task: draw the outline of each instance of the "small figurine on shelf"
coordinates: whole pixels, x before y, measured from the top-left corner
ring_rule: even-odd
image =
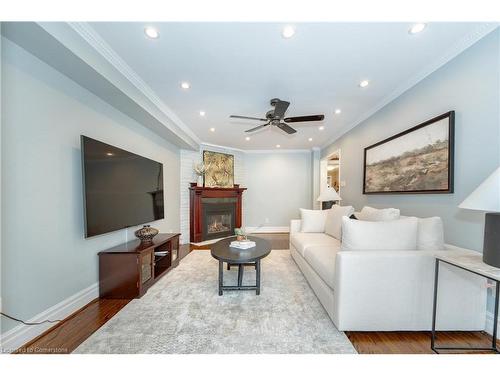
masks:
[[[235,233],[237,242],[238,241],[244,241],[248,240],[247,237],[247,236],[243,228],[235,228]]]

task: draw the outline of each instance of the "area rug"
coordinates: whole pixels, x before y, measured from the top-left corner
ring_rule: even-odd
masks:
[[[223,296],[218,296],[218,263],[206,249],[192,252],[180,262],[179,266],[163,277],[141,298],[132,301],[76,349],[75,353],[255,353],[357,353],[344,333],[338,331],[319,302],[291,257],[289,250],[276,250],[262,260],[261,293],[258,297],[254,291],[225,291]],[[230,271],[224,270],[224,285],[235,285],[237,277],[237,267],[233,267]],[[250,285],[255,283],[255,272],[253,267],[245,267],[243,283]]]

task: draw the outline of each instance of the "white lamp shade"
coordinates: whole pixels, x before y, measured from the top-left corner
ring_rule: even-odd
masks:
[[[329,187],[323,190],[320,195],[317,199],[317,201],[323,202],[334,201],[342,200],[342,199],[336,191],[335,189]]]
[[[468,196],[459,206],[459,208],[483,211],[494,212],[500,212],[500,166]]]

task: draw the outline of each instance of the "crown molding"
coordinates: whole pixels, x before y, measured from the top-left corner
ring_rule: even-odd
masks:
[[[232,147],[225,146],[209,143],[202,142],[200,145],[202,149],[203,146],[221,149],[239,152],[248,154],[281,153],[311,153],[313,149],[275,149],[253,150],[249,150]]]
[[[282,153],[310,153],[313,151],[310,149],[268,149],[266,150],[244,150],[243,152],[250,154],[258,154],[277,153],[275,154]]]
[[[463,52],[481,39],[495,30],[499,27],[499,23],[484,23],[465,36],[450,48],[441,56],[409,79],[403,84],[398,87],[374,106],[357,118],[354,122],[342,127],[327,141],[321,147],[322,150],[328,147],[337,140],[349,131],[359,125],[396,99],[404,93],[416,85],[427,77]]]
[[[202,143],[200,139],[158,96],[153,90],[111,47],[87,22],[68,22],[67,24],[81,37],[98,53],[113,66],[135,87],[148,99],[180,129],[199,144]],[[169,130],[175,131],[173,128]]]

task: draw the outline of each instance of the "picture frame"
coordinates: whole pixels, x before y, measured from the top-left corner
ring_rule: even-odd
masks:
[[[234,185],[234,155],[205,150],[203,152],[203,162],[206,168],[204,176],[204,186],[207,187],[232,188]]]
[[[449,194],[454,192],[454,154],[455,132],[455,111],[449,111],[370,146],[364,149],[363,194]]]

